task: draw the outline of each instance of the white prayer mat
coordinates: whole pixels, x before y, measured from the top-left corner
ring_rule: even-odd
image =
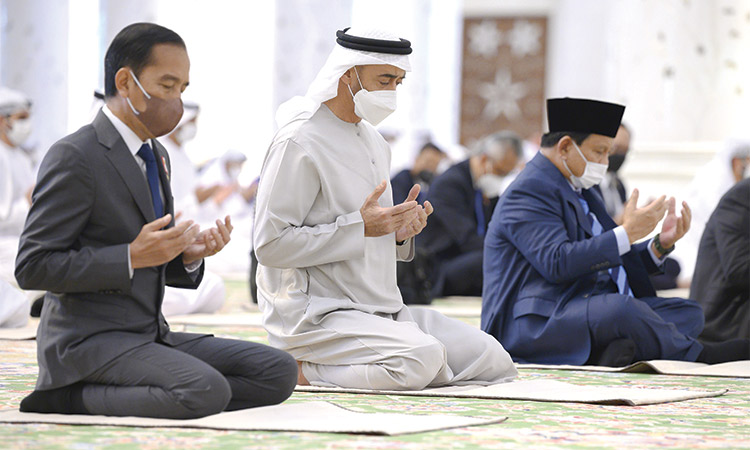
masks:
[[[471,385],[430,388],[419,391],[374,390],[313,386],[297,386],[296,391],[315,392],[333,392],[365,394],[472,398],[582,403],[635,406],[655,404],[718,396],[725,394],[727,389],[715,391],[698,391],[688,390],[625,388],[575,385],[554,380],[531,380],[527,381],[516,381],[486,386]]]
[[[258,327],[262,326],[262,315],[259,313],[236,313],[232,314],[197,314],[181,315],[166,317],[167,322],[171,325],[215,326],[243,326]]]
[[[39,322],[39,318],[30,318],[29,322],[24,327],[16,328],[0,328],[0,340],[35,340]]]
[[[674,297],[686,299],[689,298],[689,288],[674,288],[676,289],[658,290],[657,292],[657,296],[663,298],[669,298]]]
[[[269,431],[336,433],[381,435],[391,436],[498,423],[503,422],[507,417],[480,418],[474,417],[435,414],[367,413],[355,412],[331,403],[322,401],[309,402],[277,405],[222,413],[198,419],[183,420],[130,417],[25,413],[15,410],[0,411],[0,423],[51,423],[56,424],[163,428],[192,428],[224,430]]]
[[[420,308],[418,307],[430,308],[450,317],[481,317],[481,297],[461,296],[449,296],[436,299],[429,305],[409,305],[410,308]]]
[[[516,365],[519,370],[526,369],[576,370],[581,371],[615,372],[630,373],[650,373],[672,375],[709,376],[721,377],[750,378],[750,360],[738,361],[710,365],[704,363],[666,360],[651,360],[638,362],[622,367],[588,366],[560,365],[522,364]]]

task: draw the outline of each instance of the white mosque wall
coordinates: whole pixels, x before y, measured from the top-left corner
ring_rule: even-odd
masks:
[[[192,61],[191,85],[185,96],[203,105],[198,135],[188,148],[197,160],[205,160],[231,148],[248,153],[248,173],[256,175],[275,128],[273,117],[276,106],[287,98],[303,93],[332,48],[334,30],[347,25],[386,25],[414,42],[413,71],[400,91],[399,109],[383,126],[401,129],[405,139],[394,147],[393,169],[408,165],[422,136],[429,132],[438,143],[449,148],[458,141],[458,123],[462,25],[463,15],[547,16],[549,20],[546,96],[585,96],[626,103],[625,120],[634,131],[633,153],[622,169],[627,182],[655,191],[665,188],[664,179],[676,193],[729,136],[746,135],[750,93],[750,0],[381,0],[277,0],[273,1],[185,0],[0,0],[0,83],[27,92],[33,99],[35,133],[31,141],[40,151],[90,120],[93,89],[103,89],[102,56],[115,33],[130,22],[156,21],[174,29],[185,38]]]
[[[546,91],[547,97],[587,97],[627,104],[624,120],[633,131],[632,153],[621,170],[629,188],[640,187],[643,198],[663,193],[678,196],[694,175],[710,160],[727,137],[748,135],[747,119],[750,115],[750,1],[746,0],[543,0],[494,2],[487,0],[464,0],[466,14],[496,16],[546,15],[549,19]]]

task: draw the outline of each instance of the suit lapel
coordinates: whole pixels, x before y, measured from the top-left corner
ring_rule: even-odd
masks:
[[[141,170],[120,135],[101,110],[93,121],[93,126],[96,131],[99,143],[106,148],[105,155],[117,171],[130,192],[138,208],[147,222],[155,221],[155,215],[148,185]]]

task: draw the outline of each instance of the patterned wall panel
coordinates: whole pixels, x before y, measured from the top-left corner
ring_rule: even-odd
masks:
[[[461,144],[469,146],[484,135],[503,129],[510,129],[524,137],[540,132],[543,126],[547,21],[546,17],[504,17],[500,18],[466,18],[464,22],[460,133]]]

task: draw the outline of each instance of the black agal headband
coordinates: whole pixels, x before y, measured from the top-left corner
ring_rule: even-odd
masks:
[[[412,53],[411,42],[402,38],[398,41],[387,40],[368,38],[345,34],[351,28],[346,28],[335,33],[337,37],[336,42],[343,47],[355,50],[365,51],[379,53],[401,55],[408,55]]]

